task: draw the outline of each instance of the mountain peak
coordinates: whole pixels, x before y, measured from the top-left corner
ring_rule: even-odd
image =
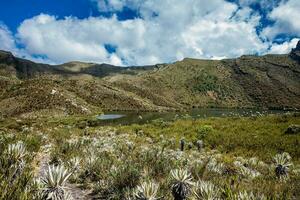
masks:
[[[16,60],[15,59],[12,53],[7,51],[0,50],[0,62],[7,64],[11,64],[12,63]]]
[[[300,51],[300,39],[297,44],[295,49],[293,50],[296,51]]]
[[[299,40],[295,48],[293,48],[290,54],[290,57],[296,61],[300,64],[300,40]]]

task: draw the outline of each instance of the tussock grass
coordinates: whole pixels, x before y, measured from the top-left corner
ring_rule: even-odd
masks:
[[[161,135],[167,138],[172,137],[179,141],[183,136],[189,142],[196,144],[198,139],[203,139],[206,147],[219,150],[219,151],[237,156],[254,157],[270,160],[274,154],[282,152],[288,152],[298,163],[300,160],[300,148],[294,148],[300,145],[300,135],[291,135],[283,134],[290,124],[300,124],[300,118],[298,115],[288,114],[286,115],[274,115],[259,117],[244,117],[222,118],[211,118],[195,120],[178,120],[165,126],[154,123],[153,124],[137,125],[123,126],[118,129],[121,131],[125,131],[134,132],[139,131],[143,133],[143,135],[154,139],[155,140]]]
[[[34,182],[37,173],[33,173],[36,166],[35,154],[43,149],[48,149],[50,156],[50,162],[53,166],[64,166],[69,173],[67,182],[79,184],[84,188],[92,190],[94,198],[101,199],[186,199],[216,198],[221,199],[265,199],[297,199],[300,195],[299,186],[300,181],[299,150],[295,145],[299,143],[300,135],[288,135],[283,133],[290,124],[300,124],[299,115],[288,114],[243,118],[213,118],[194,120],[187,117],[168,122],[161,120],[142,125],[103,127],[98,126],[81,128],[76,125],[79,119],[89,120],[89,118],[79,118],[75,117],[51,119],[23,120],[15,119],[1,121],[2,129],[0,146],[4,151],[0,153],[1,199],[36,199],[43,198],[43,188]],[[66,193],[59,189],[58,195]],[[11,157],[13,165],[7,163]],[[182,148],[180,141],[185,141]]]

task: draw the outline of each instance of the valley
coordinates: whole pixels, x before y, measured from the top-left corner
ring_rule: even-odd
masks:
[[[0,52],[0,83],[1,87],[0,106],[1,114],[5,116],[32,115],[41,115],[45,110],[60,115],[86,114],[97,113],[104,111],[175,111],[196,108],[254,108],[277,109],[300,109],[300,78],[299,49],[295,48],[289,55],[244,56],[236,59],[216,60],[206,60],[188,59],[169,64],[159,64],[154,66],[134,67],[120,67],[103,64],[99,64],[75,62],[54,66],[35,63],[14,57],[10,52]]]
[[[203,199],[210,200],[221,199],[235,200],[300,199],[300,175],[300,118],[298,110],[300,106],[300,42],[290,54],[280,55],[244,56],[235,59],[215,60],[186,59],[174,63],[135,67],[122,67],[100,64],[73,62],[60,65],[40,64],[18,58],[8,52],[0,51],[0,199],[43,200],[100,199],[121,200],[154,200],[163,199],[170,200]]]

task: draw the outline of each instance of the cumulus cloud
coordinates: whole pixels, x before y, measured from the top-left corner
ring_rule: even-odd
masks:
[[[240,6],[244,7],[245,6],[260,5],[261,9],[265,10],[269,10],[274,8],[275,7],[281,2],[287,1],[285,0],[236,0],[236,2],[238,2]]]
[[[96,2],[98,7],[99,11],[104,12],[114,11],[117,10],[122,10],[125,5],[126,1],[116,0],[92,0],[92,1]]]
[[[4,49],[5,50],[14,52],[16,51],[15,40],[12,34],[9,30],[4,24],[0,22],[0,49]]]
[[[117,11],[121,11],[126,7],[138,13],[138,18],[120,21],[115,14],[110,17],[91,17],[83,19],[72,17],[59,18],[46,14],[41,14],[22,22],[18,29],[16,36],[12,35],[7,28],[0,26],[0,41],[5,40],[1,45],[5,45],[4,49],[15,49],[15,42],[18,41],[25,49],[18,49],[18,54],[34,60],[47,58],[46,62],[61,63],[75,60],[101,63],[105,62],[116,65],[141,65],[172,62],[186,57],[201,58],[222,58],[235,57],[245,54],[261,54],[269,52],[283,52],[290,48],[294,41],[281,44],[263,41],[256,28],[260,23],[261,16],[248,6],[257,0],[239,0],[239,5],[222,0],[163,0],[91,0],[97,3],[100,12],[106,12],[113,13]],[[266,37],[270,37],[271,33],[279,30],[283,23],[285,17],[277,9],[289,10],[294,8],[287,9],[294,0],[284,3],[272,11],[270,15],[276,22],[272,30],[265,29],[263,33]],[[295,28],[298,22],[291,22]],[[259,3],[268,2],[264,0]],[[297,29],[293,28],[292,33]]]
[[[289,52],[294,48],[296,47],[297,43],[299,40],[299,38],[295,38],[290,41],[287,41],[283,43],[279,44],[274,43],[271,47],[268,53],[275,54],[284,54]]]
[[[122,43],[130,41],[121,41],[122,38],[120,34],[125,33],[135,35],[136,27],[134,31],[131,31],[133,26],[130,22],[119,23],[115,17],[110,19],[100,18],[90,18],[82,20],[70,17],[60,20],[53,16],[41,14],[31,19],[25,20],[18,29],[18,37],[23,44],[25,44],[26,51],[32,54],[37,54],[46,55],[49,59],[59,63],[72,60],[77,60],[95,62],[106,62],[118,65],[122,62],[113,54],[109,54],[104,47],[105,43],[109,43],[113,40]],[[117,32],[113,31],[119,28],[122,29]]]
[[[274,8],[269,14],[269,18],[275,22],[273,26],[267,27],[263,32],[264,35],[271,40],[272,40],[277,36],[281,34],[289,34],[300,37],[300,1],[298,0],[288,0],[290,1],[285,1],[281,3],[278,7]]]
[[[221,22],[215,23],[208,21],[200,21],[189,29],[185,34],[185,38],[187,42],[191,44],[194,49],[198,52],[200,56],[205,57],[211,58],[216,57],[225,57],[229,55],[231,57],[236,57],[245,54],[253,54],[267,50],[267,45],[261,42],[259,38],[256,34],[255,29],[251,25],[244,22],[236,23],[231,23]]]
[[[221,0],[206,1],[202,0],[169,0],[165,1],[151,0],[142,1],[138,0],[119,0],[105,1],[101,0],[97,2],[100,10],[112,12],[123,9],[125,5],[138,12],[141,18],[119,21],[115,15],[109,18],[99,17],[90,17],[86,19],[78,19],[70,16],[64,19],[58,19],[54,16],[42,14],[30,19],[25,20],[18,29],[18,38],[24,44],[26,51],[31,54],[46,55],[49,59],[59,63],[74,60],[94,62],[105,62],[118,65],[137,65],[152,64],[164,62],[170,62],[188,57],[203,58],[228,57],[235,57],[244,54],[261,52],[267,50],[267,45],[262,42],[255,32],[255,27],[259,22],[259,16],[255,15],[248,9],[239,9],[237,5]],[[106,44],[115,47],[115,52],[109,52],[106,48]]]
[[[0,22],[0,50],[3,50],[8,51],[15,55],[15,56],[31,60],[36,62],[53,64],[56,63],[46,58],[42,58],[37,56],[34,56],[30,55],[27,51],[17,46],[18,42],[15,37],[12,33],[8,28],[7,26]]]

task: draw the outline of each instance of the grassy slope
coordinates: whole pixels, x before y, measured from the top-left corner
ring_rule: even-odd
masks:
[[[178,142],[176,145],[179,149],[179,140],[184,137],[187,142],[196,142],[200,138],[204,140],[207,148],[220,150],[223,153],[231,155],[249,157],[256,156],[264,160],[269,160],[274,154],[285,151],[291,154],[295,161],[300,162],[300,149],[296,147],[300,146],[300,135],[288,135],[284,133],[288,126],[294,124],[300,124],[300,118],[299,114],[289,114],[285,115],[273,115],[257,117],[238,117],[216,118],[210,118],[194,120],[178,120],[171,122],[157,120],[145,125],[139,125],[135,124],[126,126],[116,126],[119,132],[134,134],[142,129],[143,136],[152,138],[155,141],[159,141],[162,134],[166,138],[173,138]],[[19,121],[15,118],[10,118],[0,121],[0,124],[3,130],[7,130],[16,131],[21,130],[23,126],[33,126],[35,130],[50,133],[51,129],[55,135],[52,135],[58,139],[62,137],[72,138],[82,134],[82,130],[78,125],[84,121],[94,121],[94,115],[77,115],[79,116],[61,117],[54,116],[35,119],[23,119]],[[95,126],[91,125],[90,130],[96,130],[100,127]],[[210,130],[205,130],[207,126],[213,128]],[[72,132],[69,131],[72,126]]]
[[[290,153],[295,160],[300,162],[300,149],[298,147],[300,143],[300,134],[291,135],[283,134],[288,126],[294,124],[300,124],[300,118],[299,114],[274,115],[255,117],[238,117],[216,118],[210,118],[193,120],[187,119],[176,120],[171,122],[157,120],[145,125],[139,125],[135,124],[126,126],[115,126],[119,132],[134,134],[141,129],[144,135],[158,141],[161,135],[167,138],[174,138],[177,142],[184,137],[187,142],[195,142],[201,137],[208,148],[221,150],[219,151],[233,155],[249,157],[256,156],[262,159],[267,160],[271,158],[271,155],[284,151]],[[18,120],[18,118],[8,118],[0,120],[1,129],[12,132],[21,130],[24,125],[30,127],[32,126],[35,131],[50,133],[49,130],[52,130],[58,138],[65,137],[72,138],[79,134],[82,135],[82,130],[77,125],[84,121],[92,121],[95,119],[93,115],[79,115],[66,117],[48,116],[43,118]],[[100,128],[95,124],[96,126],[91,125],[89,130],[96,130]],[[203,136],[203,131],[207,126],[213,129],[205,131]],[[179,142],[175,145],[179,148]],[[72,126],[72,132],[69,131]]]
[[[242,57],[238,59],[218,61],[189,59],[174,63],[150,73],[145,73],[138,76],[120,76],[117,80],[113,77],[110,81],[118,86],[142,96],[153,101],[156,105],[168,105],[176,107],[188,106],[203,107],[252,107],[254,106],[274,108],[291,107],[299,107],[300,97],[300,69],[298,64],[287,56],[275,56],[269,55],[262,57]]]
[[[144,125],[136,125],[116,127],[90,127],[82,130],[76,126],[81,120],[86,120],[87,116],[55,117],[32,119],[5,119],[0,122],[1,139],[6,138],[5,145],[22,140],[29,151],[31,159],[45,145],[50,148],[51,158],[51,163],[63,163],[67,166],[68,161],[76,156],[82,159],[81,168],[77,177],[71,179],[76,183],[81,184],[88,189],[92,189],[96,198],[113,199],[120,199],[128,189],[133,189],[143,181],[149,179],[160,183],[159,196],[164,196],[172,200],[170,187],[171,183],[169,178],[170,170],[180,168],[188,168],[192,174],[194,182],[199,179],[209,181],[228,192],[249,191],[267,196],[273,199],[298,199],[300,194],[299,187],[299,175],[294,174],[286,181],[279,181],[274,174],[274,169],[254,168],[263,173],[262,177],[252,179],[238,175],[237,167],[232,164],[237,158],[233,156],[241,156],[246,159],[255,156],[272,167],[272,158],[276,153],[284,151],[291,153],[293,163],[297,166],[300,162],[300,153],[299,149],[300,135],[284,135],[283,132],[289,124],[300,124],[299,115],[287,115],[285,116],[271,116],[252,118],[213,118],[194,120],[179,120],[172,122],[157,121]],[[192,150],[179,151],[179,140],[184,136],[187,142],[194,142],[197,136],[211,126],[212,128],[203,139],[206,146],[205,150],[199,153],[194,145]],[[218,162],[224,163],[230,174],[217,174],[210,172],[199,163],[208,159],[202,155],[218,158]],[[98,159],[91,164],[86,161],[92,156],[92,150]],[[18,195],[26,187],[15,185],[19,188]],[[213,153],[210,149],[219,150],[223,154]],[[28,160],[28,170],[33,170],[30,164],[32,160]],[[181,155],[182,159],[176,161],[175,156]],[[168,156],[169,150],[177,154]],[[225,199],[232,199],[228,195]],[[174,145],[169,141],[175,141]],[[104,184],[100,185],[100,179]],[[23,174],[20,178],[24,178]]]
[[[212,131],[208,131],[206,136],[204,138],[206,145],[210,148],[215,148],[224,153],[228,153],[237,156],[251,157],[256,156],[265,160],[269,160],[273,155],[279,152],[289,152],[299,163],[300,159],[300,149],[296,147],[300,145],[300,135],[287,135],[283,133],[290,124],[300,124],[300,119],[299,115],[286,115],[282,116],[271,116],[263,117],[241,118],[211,118],[195,120],[180,120],[170,123],[154,123],[143,125],[133,125],[120,127],[120,131],[128,131],[135,132],[138,130],[142,130],[146,136],[158,139],[161,134],[169,138],[174,137],[178,141],[183,137],[189,142],[196,142],[203,128],[208,125],[212,127]]]
[[[3,108],[4,115],[17,115],[23,112],[31,113],[41,110],[65,107],[67,96],[76,99],[91,111],[108,110],[158,110],[179,109],[197,107],[224,107],[228,108],[235,107],[300,108],[300,68],[298,63],[287,55],[245,56],[235,59],[217,61],[209,60],[186,59],[172,64],[149,66],[138,68],[124,68],[114,66],[75,62],[57,66],[37,64],[21,59],[17,59],[10,54],[0,52],[0,108]],[[65,98],[49,103],[47,96],[56,87],[60,88]],[[66,114],[78,114],[83,113],[69,105]],[[31,89],[20,89],[20,85]],[[41,91],[40,95],[36,95],[36,91]]]

